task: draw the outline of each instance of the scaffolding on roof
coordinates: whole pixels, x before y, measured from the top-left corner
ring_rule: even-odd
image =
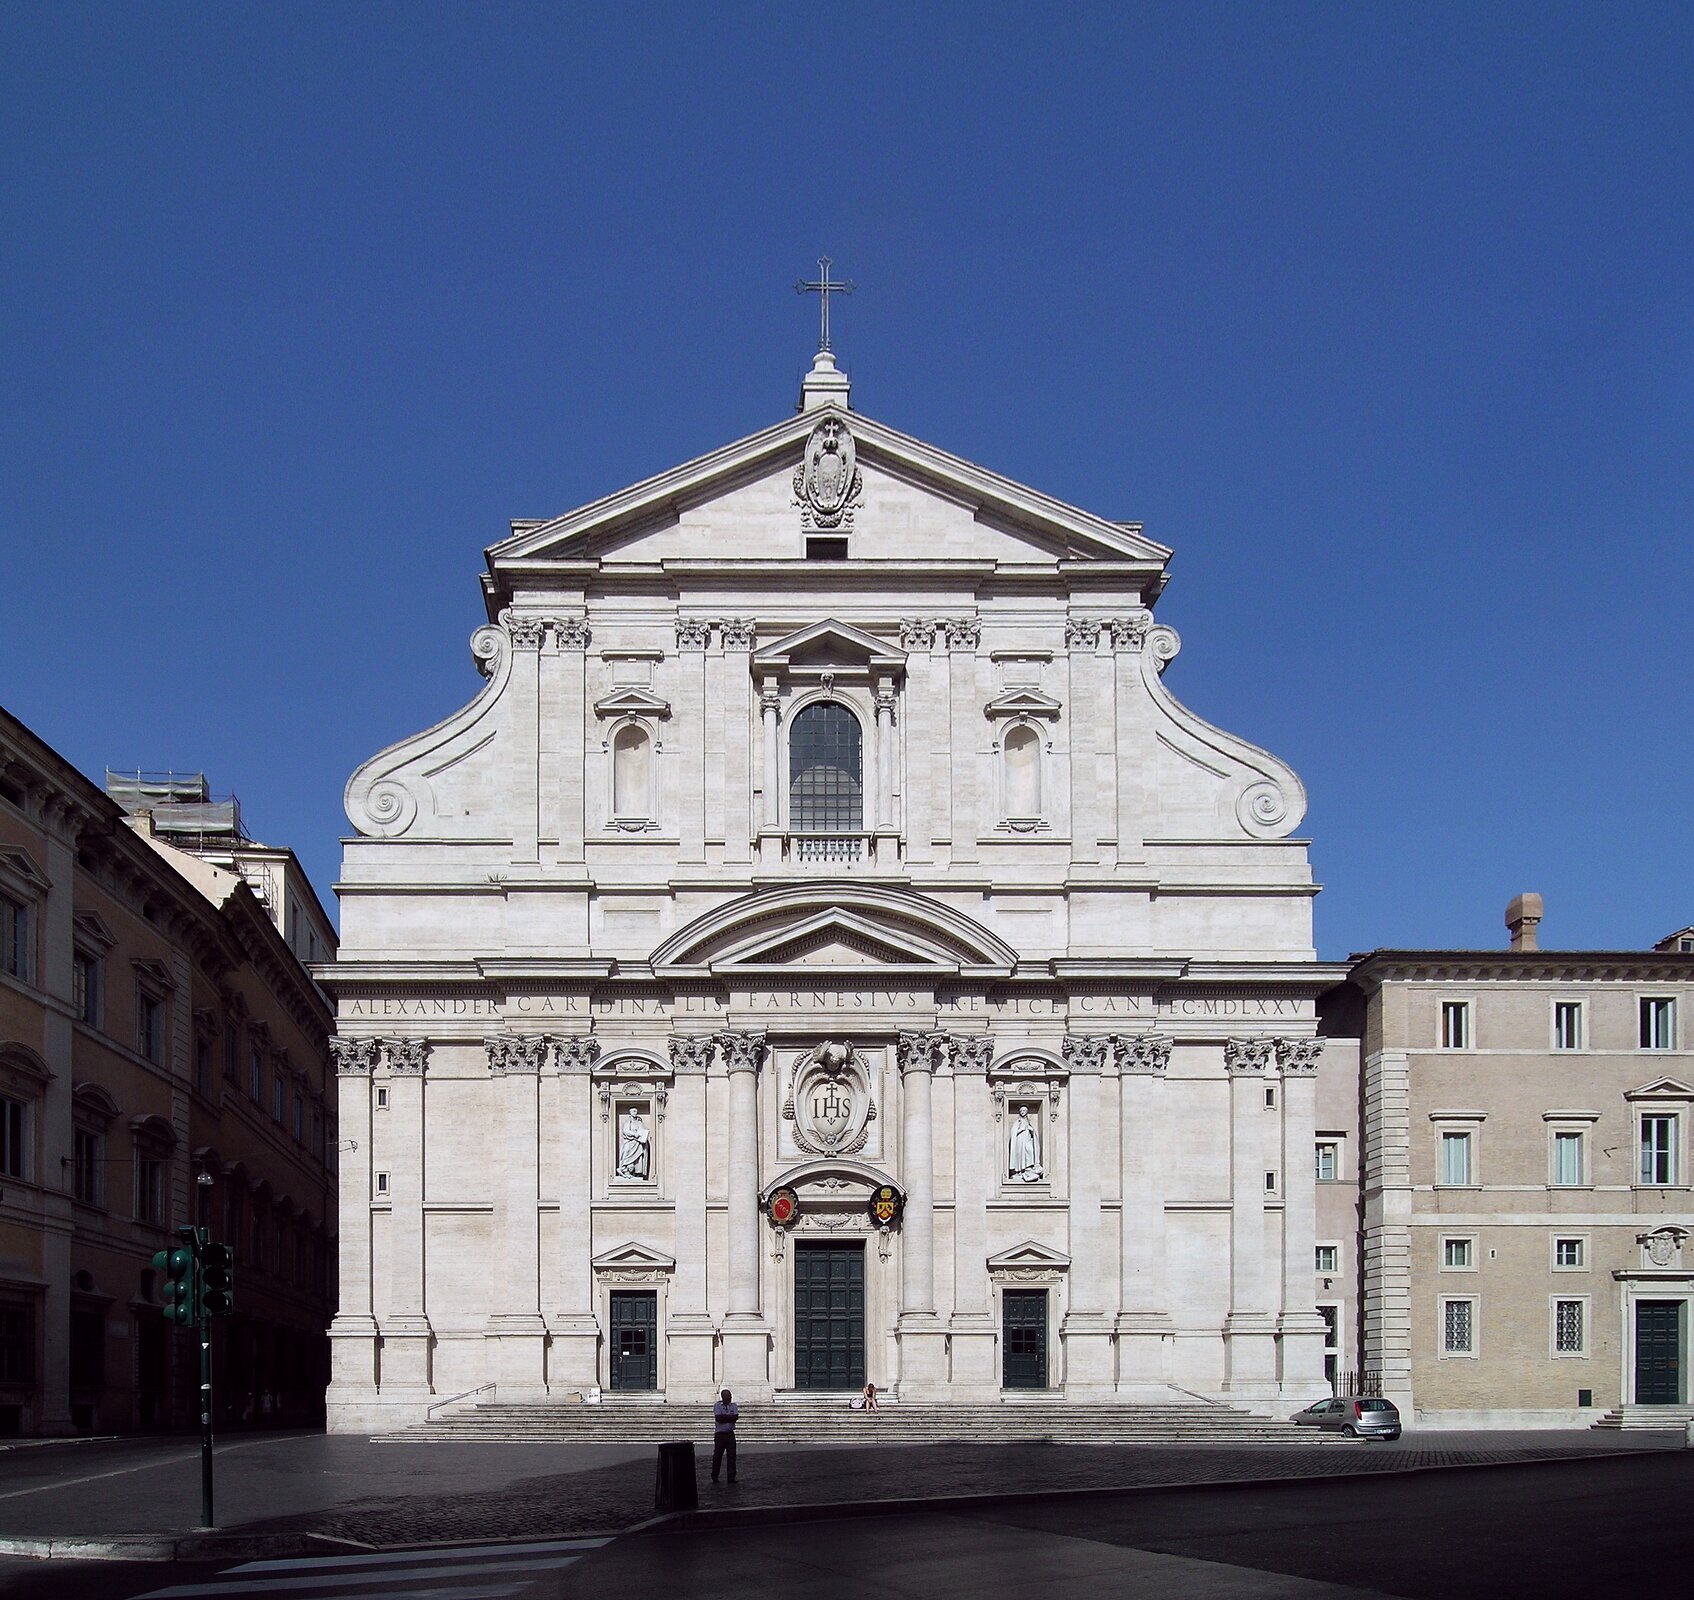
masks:
[[[187,773],[137,770],[120,772],[105,770],[105,792],[129,814],[151,813],[155,833],[192,851],[251,842],[242,825],[239,801],[235,794],[213,795],[204,772]]]

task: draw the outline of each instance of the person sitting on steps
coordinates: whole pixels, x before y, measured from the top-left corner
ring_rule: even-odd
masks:
[[[879,1411],[877,1399],[877,1390],[874,1382],[867,1382],[862,1393],[863,1411],[875,1413]]]

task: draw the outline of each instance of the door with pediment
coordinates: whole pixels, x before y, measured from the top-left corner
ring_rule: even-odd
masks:
[[[795,1248],[795,1385],[801,1389],[855,1391],[865,1384],[865,1271],[863,1242],[830,1241],[799,1241]]]

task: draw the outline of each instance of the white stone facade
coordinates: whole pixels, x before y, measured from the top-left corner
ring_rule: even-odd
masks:
[[[694,1400],[727,1383],[745,1398],[869,1379],[911,1398],[996,1397],[1010,1379],[1083,1398],[1192,1391],[1285,1411],[1327,1392],[1315,1281],[1316,997],[1344,971],[1314,961],[1302,785],[1274,756],[1202,722],[1165,687],[1178,636],[1152,617],[1170,553],[1129,526],[1072,509],[850,412],[843,381],[821,355],[792,419],[573,514],[515,528],[490,554],[473,657],[488,682],[465,709],[368,761],[349,782],[338,1002],[343,1224],[330,1425],[348,1430],[417,1420],[433,1402],[493,1384],[502,1401],[636,1387]]]

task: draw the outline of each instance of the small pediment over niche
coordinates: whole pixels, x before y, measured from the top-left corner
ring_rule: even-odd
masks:
[[[673,1257],[646,1245],[631,1241],[598,1254],[592,1258],[591,1265],[595,1272],[646,1272],[668,1274],[675,1270],[675,1261]]]
[[[1067,1271],[1071,1263],[1070,1258],[1062,1253],[1033,1240],[1028,1240],[988,1258],[987,1265],[991,1272],[1036,1271],[1055,1273]]]
[[[594,703],[594,711],[599,718],[606,719],[622,716],[639,716],[665,719],[671,716],[671,704],[647,688],[636,686],[626,686],[614,690]]]
[[[1038,690],[1027,687],[1017,687],[1006,690],[987,703],[984,713],[991,719],[1026,717],[1057,718],[1062,708],[1060,701]]]
[[[831,619],[827,619],[772,642],[753,653],[753,669],[797,669],[804,666],[845,668],[850,666],[873,667],[892,670],[904,665],[905,652],[896,645],[857,628]]]
[[[1624,1099],[1631,1101],[1643,1099],[1684,1100],[1694,1099],[1694,1086],[1670,1077],[1660,1077],[1626,1093]]]
[[[958,961],[937,947],[904,933],[899,936],[850,911],[830,908],[770,936],[750,942],[720,963],[727,966],[780,966],[800,964],[837,967],[930,966],[955,970]]]

